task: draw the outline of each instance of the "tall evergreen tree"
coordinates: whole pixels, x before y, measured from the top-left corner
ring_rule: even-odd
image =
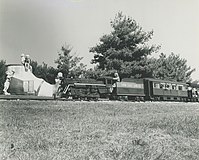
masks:
[[[138,23],[130,17],[124,16],[121,12],[116,15],[114,20],[111,23],[112,30],[110,34],[103,35],[100,39],[100,43],[90,49],[90,53],[91,52],[95,53],[94,58],[91,62],[98,64],[98,68],[104,70],[110,71],[111,70],[118,70],[123,77],[144,77],[150,75],[147,65],[146,66],[147,60],[147,56],[154,52],[158,50],[159,46],[152,45],[148,45],[147,42],[151,39],[153,35],[153,31],[147,32],[143,31],[142,27],[140,27]]]

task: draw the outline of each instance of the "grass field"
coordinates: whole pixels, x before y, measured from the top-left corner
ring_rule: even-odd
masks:
[[[144,103],[120,102],[75,102],[53,101],[0,101],[0,159],[5,160],[11,159],[30,160],[119,160],[195,160],[199,159],[199,104],[183,103],[162,103],[156,102],[152,103],[148,102]]]

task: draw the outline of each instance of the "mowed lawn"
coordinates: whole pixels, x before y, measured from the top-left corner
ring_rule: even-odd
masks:
[[[178,103],[148,102],[144,103],[126,102],[78,102],[56,101],[0,101],[0,160],[14,159],[18,160],[99,160],[174,160],[195,160],[199,159],[199,103]]]

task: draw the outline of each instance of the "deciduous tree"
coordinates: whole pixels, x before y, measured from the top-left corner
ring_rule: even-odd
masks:
[[[55,83],[54,80],[56,76],[57,72],[57,69],[53,68],[54,67],[49,66],[45,63],[43,62],[42,64],[38,64],[38,62],[36,61],[31,61],[31,65],[33,69],[33,73],[35,76],[43,79],[49,83],[53,84]]]
[[[64,77],[78,77],[79,74],[81,74],[81,71],[84,71],[86,66],[82,63],[79,62],[84,58],[76,56],[76,53],[72,53],[72,48],[68,45],[64,45],[66,46],[62,46],[61,50],[62,51],[58,53],[58,59],[54,61],[57,65],[58,70],[62,72],[64,75]]]
[[[167,80],[173,80],[177,81],[186,82],[191,80],[191,75],[195,70],[196,69],[191,69],[191,67],[187,65],[187,60],[180,57],[180,56],[173,53],[172,53],[168,56],[164,55],[166,54],[161,53],[158,59],[153,59],[152,58],[150,63],[152,68],[151,68],[153,72],[152,72],[153,77],[155,78]]]

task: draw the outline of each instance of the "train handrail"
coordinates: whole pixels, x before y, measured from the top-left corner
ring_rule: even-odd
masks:
[[[72,86],[74,85],[70,84],[68,85],[64,88],[63,93],[66,94],[66,93],[71,85]]]
[[[85,83],[74,83],[74,85],[85,86],[101,86],[105,87],[107,85],[103,84],[99,84]]]

